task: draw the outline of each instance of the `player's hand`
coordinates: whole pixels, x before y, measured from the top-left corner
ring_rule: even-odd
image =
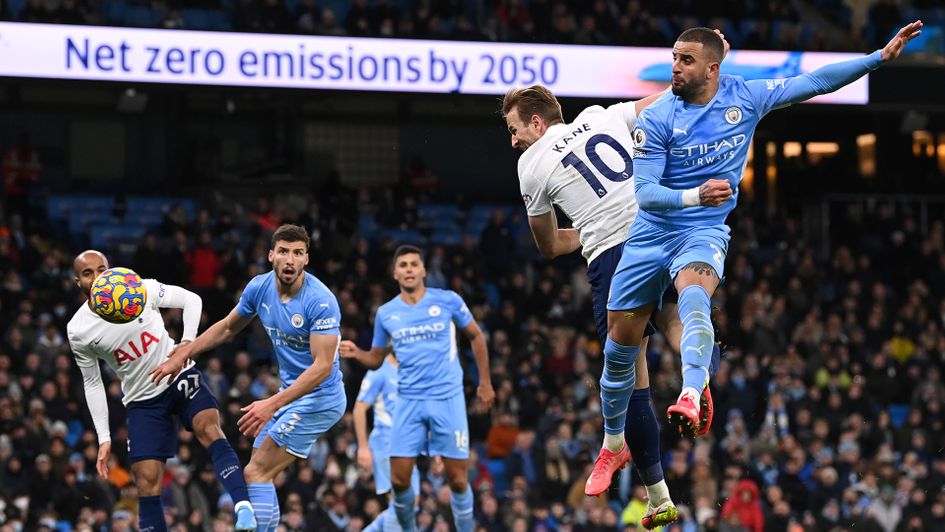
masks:
[[[723,61],[729,52],[731,47],[729,42],[725,38],[724,34],[722,33],[720,29],[714,29],[715,33],[719,35],[723,42]]]
[[[277,406],[270,398],[253,402],[253,403],[240,409],[244,414],[237,422],[238,428],[243,435],[255,437],[259,434],[264,426],[272,417],[277,410]]]
[[[180,356],[174,356],[172,352],[165,361],[160,364],[155,368],[151,370],[151,381],[155,384],[160,384],[164,377],[167,377],[167,384],[173,383],[177,376],[187,363],[187,358]]]
[[[99,448],[96,463],[96,468],[99,475],[102,479],[107,479],[109,471],[108,462],[111,452],[111,442],[109,441],[99,445]]]
[[[903,27],[889,42],[881,51],[882,61],[887,62],[897,59],[907,43],[916,37],[921,34],[921,29],[924,25],[920,19]]]
[[[732,190],[729,181],[724,179],[711,179],[703,183],[699,188],[700,205],[713,207],[720,206],[732,197]]]
[[[357,356],[359,349],[353,341],[349,340],[342,340],[339,345],[339,353],[342,358],[357,358]]]
[[[361,468],[366,471],[371,471],[372,466],[373,462],[373,456],[371,450],[366,446],[359,446],[357,451],[356,458],[357,465]]]
[[[477,389],[477,397],[482,407],[483,411],[487,411],[492,407],[495,397],[495,392],[490,382],[479,385]]]

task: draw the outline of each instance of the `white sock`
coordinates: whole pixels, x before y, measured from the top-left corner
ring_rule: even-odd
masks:
[[[689,396],[698,407],[701,399],[701,392],[692,387],[688,387],[683,389],[679,397],[681,399],[686,396]]]
[[[649,500],[649,506],[655,508],[667,501],[670,500],[670,496],[668,488],[664,480],[661,480],[657,483],[652,485],[646,486],[646,488]]]
[[[604,433],[603,447],[614,453],[621,451],[625,445],[624,435],[620,434],[615,435]]]

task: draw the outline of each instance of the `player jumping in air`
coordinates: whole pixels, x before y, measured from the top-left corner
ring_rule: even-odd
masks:
[[[274,484],[275,477],[298,458],[307,458],[316,439],[340,420],[346,407],[346,398],[337,356],[341,317],[336,298],[322,282],[304,270],[309,260],[309,235],[303,227],[288,224],[280,227],[273,233],[269,255],[274,270],[254,277],[244,289],[239,302],[229,315],[212,326],[191,343],[178,347],[165,362],[151,372],[154,382],[177,374],[190,358],[230,341],[258,315],[269,335],[278,361],[282,386],[277,394],[241,408],[244,414],[238,421],[238,427],[243,434],[255,437],[253,454],[244,472],[251,500],[255,509],[259,532],[276,530],[280,521],[280,512]]]
[[[664,290],[673,283],[679,295],[678,310],[683,329],[681,346],[683,389],[676,404],[668,409],[669,420],[684,434],[693,434],[700,423],[700,395],[708,383],[714,332],[710,319],[710,298],[722,279],[729,238],[726,217],[736,205],[738,188],[746,164],[749,144],[759,120],[770,111],[839,89],[878,67],[897,58],[907,42],[918,35],[923,24],[919,21],[904,26],[884,48],[859,58],[825,66],[809,73],[787,79],[745,80],[741,77],[718,74],[723,52],[723,40],[708,28],[693,28],[682,33],[673,47],[672,92],[663,95],[641,113],[636,126],[631,133],[634,145],[635,192],[641,209],[627,239],[614,277],[608,307],[611,326],[606,350],[613,354],[627,354],[615,371],[633,376],[633,363],[650,314],[658,307]]]
[[[119,324],[107,322],[92,310],[89,303],[81,305],[66,327],[69,343],[82,374],[87,404],[99,439],[97,469],[102,478],[107,476],[111,444],[105,388],[100,373],[99,360],[103,360],[115,371],[121,382],[124,404],[127,408],[128,454],[139,497],[139,530],[146,532],[167,531],[161,497],[165,460],[176,455],[178,423],[182,422],[208,451],[221,483],[235,502],[236,531],[256,530],[256,523],[238,458],[221,429],[218,403],[209,390],[202,374],[190,363],[181,366],[182,373],[165,383],[154,383],[148,377],[149,372],[164,361],[176,345],[165,329],[161,308],[182,308],[184,328],[180,345],[187,345],[196,336],[202,308],[201,297],[182,288],[146,278],[147,300],[143,312],[135,321]],[[74,260],[75,283],[87,296],[95,279],[109,267],[106,257],[98,251],[90,250],[79,254]]]
[[[470,340],[479,376],[477,396],[483,408],[491,407],[495,394],[492,387],[486,342],[480,329],[462,298],[456,292],[425,287],[424,280],[426,274],[421,249],[404,244],[394,252],[393,275],[400,287],[400,293],[377,310],[371,351],[362,351],[351,341],[342,341],[341,354],[347,358],[355,358],[370,369],[380,367],[390,344],[399,363],[398,396],[391,432],[391,480],[394,490],[394,507],[398,522],[405,531],[415,531],[414,502],[415,496],[410,480],[417,456],[423,453],[442,457],[451,491],[451,507],[458,532],[471,532],[473,528],[473,495],[468,480],[469,441],[465,399],[463,392],[463,373],[456,341],[456,328],[461,328]]]

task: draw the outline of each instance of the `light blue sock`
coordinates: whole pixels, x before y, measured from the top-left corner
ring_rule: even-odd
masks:
[[[465,491],[461,493],[451,492],[451,500],[450,498],[451,507],[457,532],[472,532],[474,524],[473,517],[473,494],[470,486],[468,482]]]
[[[626,346],[619,344],[608,337],[605,342],[604,353],[604,369],[600,380],[601,392],[601,407],[604,420],[605,433],[613,435],[623,434],[629,401],[635,385],[635,365],[636,359],[639,354],[639,346]]]
[[[712,354],[714,346],[714,329],[711,322],[711,303],[709,295],[705,289],[697,284],[685,288],[680,292],[678,300],[678,311],[683,328],[680,348],[682,361],[683,388],[692,387],[701,393],[709,377],[709,367],[712,360]]]
[[[257,532],[268,532],[271,528],[271,524],[275,515],[279,515],[278,502],[274,485],[271,483],[250,483],[247,485],[250,501],[253,507],[257,524]]]
[[[411,486],[407,490],[399,492],[394,489],[394,496],[393,505],[397,521],[404,532],[416,532],[416,522],[414,505],[416,496]]]
[[[268,531],[271,532],[276,532],[280,523],[281,519],[281,512],[276,498],[276,503],[273,508],[273,512],[272,517],[270,520]],[[273,494],[275,497],[275,491],[273,488]]]

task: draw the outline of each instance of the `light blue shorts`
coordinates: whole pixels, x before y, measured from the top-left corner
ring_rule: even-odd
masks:
[[[464,395],[459,393],[451,397],[440,399],[409,399],[402,396],[398,397],[392,426],[390,456],[395,457],[416,457],[421,454],[456,459],[468,459],[469,452],[468,422]]]
[[[390,456],[390,440],[370,440],[369,446],[373,456],[373,471],[375,483],[375,488],[378,495],[390,492],[392,488],[391,479]],[[411,485],[415,494],[420,494],[420,479],[418,470],[415,464],[411,478]]]
[[[319,437],[333,427],[342,417],[345,411],[347,402],[343,387],[339,383],[340,399],[326,406],[322,402],[316,403],[306,400],[302,403],[298,401],[289,404],[278,410],[255,439],[253,448],[259,448],[268,435],[279,447],[285,448],[288,453],[301,458],[308,458],[312,446]]]
[[[607,307],[611,311],[632,310],[651,303],[661,306],[663,293],[671,286],[678,272],[687,265],[696,262],[703,262],[713,266],[720,279],[724,278],[724,264],[730,239],[728,226],[724,225],[678,229],[661,227],[638,217],[632,227],[623,248],[621,258],[613,277]]]

